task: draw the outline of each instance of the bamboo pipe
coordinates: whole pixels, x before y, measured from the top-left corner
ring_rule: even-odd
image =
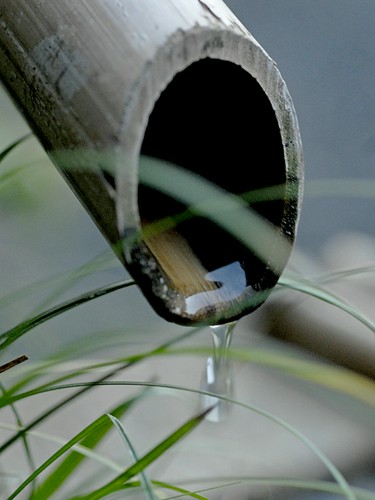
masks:
[[[43,146],[118,256],[134,277],[155,310],[168,320],[183,324],[228,322],[250,312],[266,299],[287,261],[292,248],[300,209],[303,179],[302,147],[294,107],[286,86],[274,62],[221,0],[79,0],[0,0],[0,78]],[[264,219],[266,224],[248,244],[256,246],[264,238],[263,249],[249,251],[247,238],[254,230],[252,224],[237,235],[231,235],[201,216],[148,237],[146,222],[165,221],[190,205],[184,193],[178,200],[140,181],[144,155],[173,163],[219,187],[220,193],[262,192],[270,186],[277,185],[282,194],[255,206],[256,212],[248,210],[253,220]],[[233,212],[235,221],[250,207],[241,201]]]

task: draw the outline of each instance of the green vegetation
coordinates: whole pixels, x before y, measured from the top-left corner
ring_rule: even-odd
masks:
[[[228,476],[211,477],[211,468],[206,477],[192,481],[188,471],[195,459],[209,462],[216,453],[231,454],[219,434],[215,442],[212,432],[196,434],[203,426],[227,426],[231,436],[231,419],[224,423],[210,424],[204,419],[209,410],[199,411],[197,402],[204,392],[197,387],[175,384],[173,380],[155,381],[147,370],[148,363],[160,362],[167,366],[170,360],[203,359],[212,352],[202,341],[202,327],[163,332],[163,325],[146,328],[140,320],[136,323],[138,311],[122,328],[115,326],[109,331],[98,331],[87,316],[89,332],[75,339],[73,335],[40,359],[29,356],[27,348],[39,328],[48,325],[51,343],[55,342],[54,321],[93,304],[106,315],[106,306],[102,301],[111,299],[121,292],[123,299],[135,288],[134,282],[128,279],[92,286],[90,281],[99,283],[106,271],[120,266],[109,250],[69,271],[61,271],[22,286],[0,297],[0,311],[5,316],[9,308],[16,308],[17,315],[11,313],[12,325],[0,332],[1,377],[0,458],[15,449],[24,456],[19,470],[7,469],[8,459],[2,462],[0,498],[58,499],[143,498],[185,498],[208,499],[225,491],[229,499],[237,488],[291,489],[326,491],[351,500],[375,500],[375,493],[350,486],[342,473],[307,434],[276,414],[236,397],[221,397],[248,419],[250,425],[254,425],[254,416],[276,427],[280,433],[287,433],[310,451],[326,470],[328,480],[277,477],[264,465],[264,477],[254,476],[249,468],[241,469],[242,458],[233,453],[238,470],[228,466]],[[375,380],[333,364],[306,357],[296,350],[257,347],[252,344],[238,348],[235,341],[228,354],[233,362],[241,366],[254,366],[285,381],[322,394],[358,416],[358,425],[372,425],[375,420]],[[375,271],[371,266],[313,277],[302,276],[289,268],[284,272],[274,293],[282,294],[287,290],[313,297],[343,311],[375,334],[375,323],[356,307],[329,291],[330,281],[366,277]],[[25,178],[52,168],[45,159],[32,167],[27,162],[14,166],[10,160],[15,151],[22,146],[26,159],[28,144],[33,141],[28,136],[17,140],[0,153],[0,196],[23,197],[35,198],[35,194],[25,193]],[[349,183],[334,181],[324,194],[348,195]],[[158,428],[158,409],[164,397],[170,404],[162,404],[164,417],[170,413],[167,433]],[[175,458],[174,450],[181,450],[178,463],[182,463],[179,475],[167,480],[168,468]],[[241,431],[233,429],[233,440],[254,459],[252,443],[241,443]],[[148,415],[156,425],[151,430],[134,425],[141,415]],[[355,183],[355,196],[369,196],[368,183]],[[153,436],[146,449],[143,441],[134,435],[134,428]],[[21,355],[31,358],[15,366],[6,364]],[[24,300],[31,297],[38,304],[23,311]],[[318,185],[307,187],[307,194],[323,193]],[[63,439],[60,435],[59,415],[67,434]],[[133,369],[146,367],[135,375],[147,373],[142,379],[135,378]],[[86,398],[93,395],[87,404],[93,406],[84,413]],[[212,215],[211,205],[204,208]],[[77,283],[81,287],[79,293],[75,293]],[[270,445],[265,436],[264,448]],[[26,202],[23,209],[31,210]]]

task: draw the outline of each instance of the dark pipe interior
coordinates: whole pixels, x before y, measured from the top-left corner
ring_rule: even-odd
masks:
[[[229,62],[207,58],[193,64],[175,77],[158,99],[150,116],[142,145],[141,154],[169,161],[199,174],[225,189],[237,194],[268,186],[283,184],[285,180],[285,168],[283,151],[278,124],[270,102],[260,86],[253,77],[239,66]],[[178,212],[182,207],[159,193],[141,186],[139,190],[139,208],[141,216],[150,221]],[[255,204],[253,208],[277,226],[281,223],[283,208],[283,201],[272,201]]]
[[[261,87],[251,75],[239,66],[229,62],[207,58],[193,64],[175,76],[157,101],[150,116],[142,145],[141,154],[166,160],[196,172],[229,191],[235,193],[241,193],[261,187],[285,183],[285,169],[283,151],[278,124],[270,102]],[[282,207],[275,207],[273,203],[269,203],[257,208],[263,215],[276,224],[280,223]],[[140,191],[140,210],[145,209]]]
[[[285,165],[282,144],[278,124],[270,102],[257,81],[241,67],[232,63],[208,58],[195,63],[176,75],[158,99],[149,118],[140,154],[168,161],[195,172],[230,192],[238,194],[256,189],[285,183]],[[266,265],[235,239],[213,223],[202,217],[195,218],[178,226],[178,231],[188,243],[207,271],[222,269],[236,261],[246,273],[245,284],[255,290],[261,290],[273,286],[277,277],[265,269]],[[149,222],[184,211],[186,206],[150,188],[139,185],[138,202],[141,219]],[[283,216],[284,200],[258,202],[251,207],[279,227]]]

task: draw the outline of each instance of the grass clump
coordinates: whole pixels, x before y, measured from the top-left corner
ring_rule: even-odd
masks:
[[[139,344],[132,327],[96,333],[92,326],[84,338],[65,342],[64,346],[41,360],[27,359],[29,352],[14,353],[42,327],[48,327],[54,339],[54,320],[93,305],[104,312],[103,301],[115,297],[117,293],[129,293],[134,287],[134,282],[128,279],[88,288],[75,295],[71,291],[76,284],[100,274],[111,261],[111,257],[101,254],[97,259],[93,259],[67,273],[56,274],[3,296],[0,300],[1,311],[29,296],[41,295],[39,303],[30,314],[24,312],[21,319],[0,332],[1,377],[0,411],[0,427],[10,434],[0,442],[0,457],[15,449],[25,457],[23,469],[18,471],[4,469],[1,495],[9,500],[14,498],[45,499],[51,498],[78,499],[121,498],[186,498],[209,499],[221,494],[230,498],[239,486],[251,492],[269,489],[319,491],[335,494],[348,499],[375,499],[375,493],[352,487],[344,476],[322,450],[304,432],[273,412],[236,397],[218,396],[247,417],[251,426],[254,415],[301,443],[322,464],[329,477],[327,481],[267,475],[258,478],[249,470],[228,470],[228,475],[212,477],[212,468],[208,468],[206,477],[193,480],[188,472],[191,465],[203,455],[206,462],[215,459],[215,450],[209,450],[212,443],[199,429],[208,429],[207,414],[211,409],[197,410],[197,402],[203,394],[211,394],[192,386],[146,378],[135,378],[133,370],[153,363],[207,358],[211,350],[200,341],[202,328],[179,329],[161,336],[151,327],[145,336],[148,346]],[[275,348],[256,348],[250,343],[247,347],[230,349],[228,356],[241,366],[259,366],[269,374],[310,389],[315,387],[334,398],[361,410],[367,421],[375,420],[375,381],[357,373],[314,359],[308,359],[298,352]],[[330,291],[328,286],[331,280],[346,279],[372,273],[374,268],[369,266],[359,269],[349,269],[311,279],[287,269],[279,281],[274,294],[281,294],[287,289],[304,296],[308,295],[342,310],[374,333],[374,322],[355,306]],[[146,413],[156,420],[148,446],[133,432],[136,427],[141,435],[144,429],[134,421]],[[164,396],[174,402],[166,410],[168,433],[157,427],[159,402]],[[232,437],[241,441],[241,433],[233,432],[230,416],[227,423],[219,424],[215,448],[222,454],[220,433],[224,426]],[[0,154],[0,167],[29,137],[25,136],[7,147]],[[179,477],[174,474],[167,480],[169,464],[179,453],[182,459]],[[3,190],[22,170],[8,168],[0,179]],[[74,408],[85,408],[85,400],[92,394],[93,408],[84,415]],[[38,442],[48,443],[53,449],[40,457]],[[68,435],[61,439],[57,422],[63,418]],[[347,195],[346,183],[338,193]],[[174,414],[174,405],[178,406],[178,419]],[[101,402],[112,394],[109,404]],[[253,453],[249,442],[248,456]]]

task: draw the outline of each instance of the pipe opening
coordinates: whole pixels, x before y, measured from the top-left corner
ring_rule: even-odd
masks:
[[[279,127],[271,104],[263,90],[254,78],[238,65],[225,61],[206,58],[193,64],[177,74],[158,99],[149,118],[142,145],[141,154],[172,162],[202,176],[228,191],[237,194],[268,186],[277,185],[285,183],[285,163]],[[275,224],[279,224],[282,216],[282,203],[269,202],[258,207],[254,206],[256,210]],[[154,210],[153,204],[145,203],[141,188],[139,200],[141,215],[144,210],[150,216],[148,205]],[[154,193],[157,202],[158,193]]]
[[[229,62],[207,58],[195,63],[176,75],[159,97],[150,115],[140,154],[170,162],[200,175],[230,193],[241,194],[268,187],[284,185],[286,179],[284,153],[276,116],[266,95],[255,79],[239,65]],[[278,278],[267,268],[266,259],[260,259],[234,237],[205,217],[195,216],[179,225],[173,230],[156,236],[145,242],[160,267],[164,287],[172,290],[185,301],[183,307],[174,308],[173,313],[195,319],[203,315],[206,319],[211,314],[220,322],[222,317],[217,312],[231,303],[231,318],[236,315],[232,308],[240,310],[241,295],[247,287],[256,293],[272,287]],[[140,183],[138,194],[138,204],[143,225],[186,211],[187,205]],[[275,225],[280,227],[284,211],[284,199],[278,199],[254,203],[251,207]],[[145,284],[145,292],[158,310],[159,298],[150,297]]]

